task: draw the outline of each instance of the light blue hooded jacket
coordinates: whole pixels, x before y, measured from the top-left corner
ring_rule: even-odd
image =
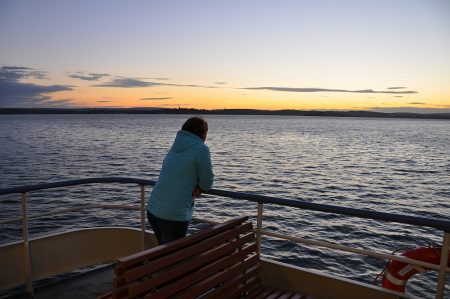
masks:
[[[194,134],[184,130],[179,130],[172,146],[164,160],[160,174],[147,203],[147,210],[155,216],[162,219],[177,221],[186,221],[191,220],[194,206],[194,198],[192,193],[197,185],[204,191],[209,191],[212,187],[214,175],[213,174],[209,148],[206,146],[201,138]]]

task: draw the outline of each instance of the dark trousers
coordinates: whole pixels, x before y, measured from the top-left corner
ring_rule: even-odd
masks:
[[[185,237],[188,229],[189,221],[174,221],[162,219],[155,216],[147,211],[147,216],[150,224],[160,245],[173,241],[177,239]]]

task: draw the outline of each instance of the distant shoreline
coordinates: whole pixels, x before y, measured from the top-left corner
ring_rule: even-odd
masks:
[[[213,110],[182,108],[166,108],[162,109],[156,108],[0,108],[0,114],[90,114],[191,114],[214,115],[268,115],[291,116],[320,116],[343,117],[362,117],[385,118],[400,118],[423,119],[450,119],[450,113],[432,113],[428,114],[420,113],[396,112],[391,113],[367,111],[333,111],[311,110],[269,110],[247,109],[217,109]]]

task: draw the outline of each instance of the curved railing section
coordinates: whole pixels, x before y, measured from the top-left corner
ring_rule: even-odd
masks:
[[[445,274],[450,271],[447,265],[448,255],[450,244],[450,221],[441,219],[431,219],[423,217],[382,212],[330,205],[313,203],[301,200],[286,199],[240,192],[212,189],[204,194],[256,202],[258,213],[256,230],[258,245],[260,249],[261,235],[265,235],[273,237],[297,242],[305,244],[325,247],[343,251],[361,254],[378,258],[396,260],[410,264],[420,266],[439,271],[436,294],[436,298],[444,298],[445,280]],[[435,228],[443,232],[440,266],[395,255],[354,248],[337,244],[284,235],[262,230],[263,214],[263,204],[271,204],[291,207],[306,210],[311,210],[369,219]],[[33,191],[90,184],[108,183],[132,184],[139,185],[141,190],[141,207],[136,207],[120,205],[96,205],[88,204],[75,208],[59,210],[57,212],[79,210],[91,208],[124,208],[141,210],[141,224],[142,248],[144,248],[145,230],[145,186],[154,186],[155,181],[128,177],[100,177],[56,182],[0,189],[0,195],[15,194],[21,194],[22,212],[22,217],[0,221],[0,224],[18,221],[22,221],[25,260],[29,260],[30,253],[28,243],[28,219],[50,215],[56,212],[46,212],[38,215],[27,215],[27,193]],[[30,266],[27,264],[27,291],[32,293],[32,279]]]

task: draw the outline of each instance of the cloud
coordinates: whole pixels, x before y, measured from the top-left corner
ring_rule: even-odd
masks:
[[[73,86],[63,85],[40,85],[32,83],[25,83],[20,81],[24,79],[29,78],[46,79],[46,72],[29,68],[16,66],[2,66],[0,69],[0,107],[31,107],[54,106],[66,106],[70,105],[70,99],[52,100],[48,94],[51,93],[61,91],[73,90]]]
[[[184,87],[190,87],[199,88],[203,88],[216,89],[221,87],[211,86],[200,85],[190,84],[161,84],[167,86]]]
[[[412,102],[407,104],[411,105],[426,105],[426,103],[420,102]]]
[[[98,100],[95,102],[104,103],[108,103],[112,101],[108,100]]]
[[[140,99],[142,101],[153,101],[166,100],[173,99],[170,97],[152,97],[148,98],[144,98]]]
[[[300,88],[280,87],[249,87],[245,88],[240,89],[255,90],[268,90],[272,91],[291,92],[307,93],[318,92],[328,92],[351,93],[355,93],[376,94],[412,94],[419,93],[416,91],[389,91],[391,90],[383,91],[378,91],[370,89],[354,90],[337,89],[319,88]]]
[[[0,79],[10,81],[17,81],[24,78],[28,78],[30,77],[38,79],[47,79],[47,77],[46,72],[41,71],[32,69],[31,68],[16,66],[2,66],[0,69]]]
[[[145,81],[139,78],[135,78],[129,77],[130,78],[122,77],[118,77],[108,82],[97,84],[92,86],[99,87],[105,87],[128,88],[140,88],[144,87],[163,86],[187,87],[204,88],[220,88],[213,86],[209,86],[190,84],[179,84],[161,83],[157,82]],[[159,80],[166,79],[164,78],[159,78]]]
[[[162,84],[154,82],[148,82],[138,79],[134,78],[130,78],[120,77],[121,78],[116,78],[111,80],[111,81],[94,85],[92,86],[99,87],[108,87],[127,88],[131,88],[148,87],[157,86],[162,85]]]
[[[224,85],[228,83],[226,82],[214,82],[214,84],[220,85]]]
[[[49,96],[48,99],[44,100],[41,104],[40,106],[47,107],[72,107],[76,105],[73,105],[72,99],[62,99],[52,100]]]
[[[391,90],[394,89],[404,89],[407,87],[390,87],[386,88]]]
[[[68,77],[89,81],[96,81],[104,77],[106,77],[110,75],[108,74],[90,73],[87,74],[82,72],[75,72],[77,73],[68,74]]]

